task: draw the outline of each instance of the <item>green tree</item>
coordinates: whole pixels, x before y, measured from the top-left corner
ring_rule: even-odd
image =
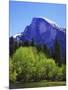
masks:
[[[9,78],[10,82],[11,82],[15,83],[16,81],[16,77],[17,75],[15,67],[12,59],[10,57],[9,62]]]
[[[57,67],[55,61],[53,59],[49,59],[47,60],[46,69],[46,77],[47,75],[46,79],[51,80],[55,80],[55,76],[57,72],[56,73],[57,68],[56,70]]]
[[[12,37],[10,37],[9,40],[9,52],[10,56],[12,56],[16,50],[18,47],[19,49],[19,41],[16,40]]]
[[[60,68],[59,65],[57,69],[56,80],[61,81],[65,81],[66,79],[66,66],[64,65],[63,64]]]
[[[35,59],[34,60],[34,56],[32,52],[32,48],[31,47],[27,48],[29,47],[23,47],[25,48],[20,47],[17,51],[16,49],[16,52],[13,56],[13,58],[14,64],[16,68],[16,70],[17,74],[18,72],[17,77],[18,80],[27,81],[30,79],[32,70],[32,66]]]
[[[60,66],[61,63],[61,51],[60,53],[61,49],[59,41],[56,40],[55,45],[55,60],[57,64],[58,62]]]
[[[10,56],[13,55],[14,51],[14,39],[15,38],[11,37],[9,39],[9,50]]]

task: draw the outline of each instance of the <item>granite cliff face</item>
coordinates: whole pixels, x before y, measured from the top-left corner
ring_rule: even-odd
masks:
[[[61,49],[61,56],[64,56],[64,54],[66,51],[66,31],[62,28],[59,27],[56,23],[45,18],[46,19],[40,18],[33,18],[33,19],[30,25],[28,27],[27,25],[24,31],[24,32],[21,33],[15,36],[16,39],[24,41],[32,41],[33,40],[35,44],[39,44],[40,46],[40,44],[47,45],[47,46],[49,49],[53,49],[55,44],[56,40],[60,43]]]
[[[50,21],[46,20],[48,19],[37,18],[33,18],[33,19],[30,25],[28,27],[27,25],[23,33],[18,34],[15,38],[19,38],[21,40],[26,40],[31,41],[33,39],[36,44],[45,44],[49,47],[52,47],[54,42],[55,42],[56,39],[60,41],[59,42],[65,47],[66,37],[66,31],[65,33],[64,29],[59,28],[54,22]]]

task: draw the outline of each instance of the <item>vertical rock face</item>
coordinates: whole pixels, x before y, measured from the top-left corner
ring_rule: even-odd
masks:
[[[45,18],[46,19],[40,18],[33,18],[33,19],[30,25],[28,27],[27,25],[23,33],[20,33],[22,34],[15,37],[17,38],[18,36],[19,39],[23,41],[27,40],[28,41],[32,41],[33,39],[34,43],[39,44],[48,45],[46,46],[50,49],[55,47],[54,46],[56,40],[60,43],[61,49],[61,54],[63,57],[66,49],[66,31],[63,30],[65,29],[62,29],[59,27],[58,26],[56,23]]]
[[[62,29],[61,31],[61,27],[60,29],[56,24],[55,25],[53,21],[52,23],[47,20],[48,19],[37,18],[33,18],[33,19],[30,25],[26,27],[24,31],[21,39],[24,40],[30,40],[31,41],[33,39],[35,43],[40,44],[45,44],[49,47],[52,47],[55,40],[56,39],[60,41],[60,44],[61,42],[64,47],[65,45],[65,40],[66,34]]]

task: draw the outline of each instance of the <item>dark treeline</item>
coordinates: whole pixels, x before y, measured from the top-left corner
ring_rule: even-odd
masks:
[[[9,42],[9,52],[10,56],[12,56],[16,50],[17,49],[21,46],[23,47],[26,46],[32,46],[36,47],[37,51],[40,52],[41,51],[45,53],[48,58],[50,58],[50,57],[54,59],[56,63],[60,64],[58,65],[65,64],[66,64],[66,52],[65,50],[64,56],[62,59],[61,52],[61,48],[60,44],[56,39],[54,46],[54,48],[50,48],[50,49],[45,45],[40,44],[42,45],[36,44],[35,45],[33,38],[32,41],[20,41],[22,40],[18,41],[16,40],[12,37],[10,37]],[[54,50],[54,51],[53,52],[53,50]]]
[[[9,52],[10,56],[12,56],[16,50],[17,49],[21,46],[23,47],[26,46],[34,46],[34,44],[33,40],[29,42],[30,41],[20,41],[22,40],[18,41],[12,37],[10,37],[9,40]]]

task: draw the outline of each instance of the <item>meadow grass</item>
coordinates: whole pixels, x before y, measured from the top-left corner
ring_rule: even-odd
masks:
[[[14,84],[10,83],[10,87],[8,88],[32,88],[41,87],[45,87],[58,86],[65,86],[66,84],[66,82],[64,81],[48,81],[44,80],[39,82],[34,82],[22,83],[16,83]]]

